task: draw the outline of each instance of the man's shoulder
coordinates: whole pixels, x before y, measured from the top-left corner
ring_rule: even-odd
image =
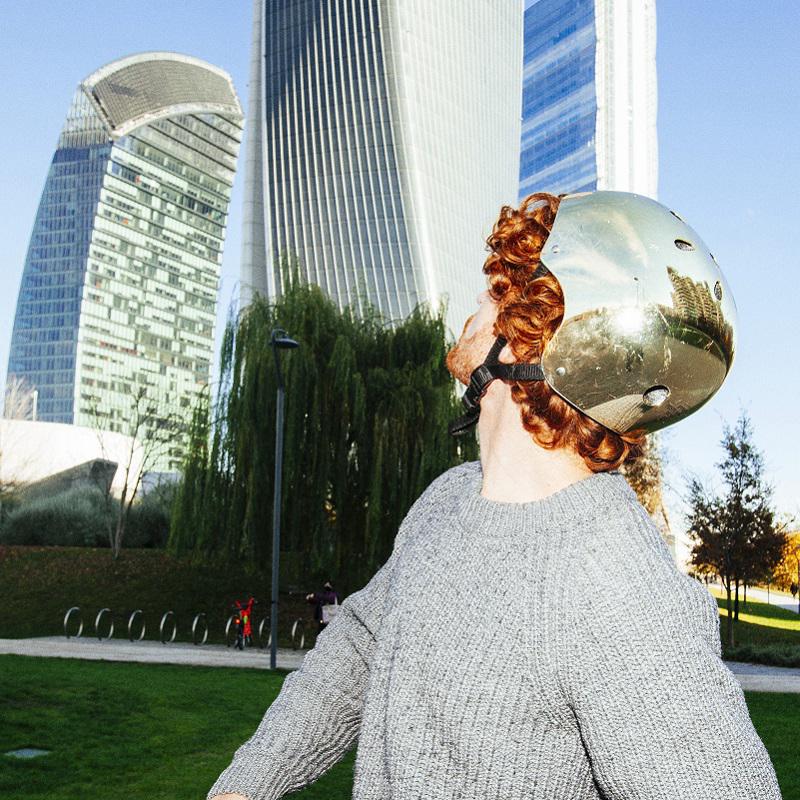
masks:
[[[412,504],[403,521],[401,530],[418,527],[435,516],[449,511],[452,505],[464,492],[480,467],[480,461],[460,463],[448,469],[432,480]]]
[[[647,580],[647,576],[662,571],[665,565],[674,567],[674,560],[670,549],[661,531],[625,481],[620,475],[610,487],[609,496],[606,502],[598,505],[594,513],[583,519],[572,536],[564,542],[567,549],[566,558],[579,568],[579,572],[588,575],[602,585],[610,581],[632,580],[636,579]]]
[[[476,461],[462,462],[446,470],[437,477],[432,480],[419,499],[429,494],[452,491],[454,489],[458,489],[480,470],[480,461]]]
[[[446,470],[430,482],[410,508],[409,514],[418,508],[456,496],[463,492],[470,480],[480,468],[480,461],[462,462]]]
[[[685,611],[708,605],[702,593],[708,594],[705,588],[680,570],[674,555],[661,530],[631,490],[626,502],[604,508],[603,513],[588,521],[579,538],[580,547],[572,548],[570,574],[578,593],[592,597],[594,607],[613,606],[632,614],[640,605],[657,604],[667,613]]]

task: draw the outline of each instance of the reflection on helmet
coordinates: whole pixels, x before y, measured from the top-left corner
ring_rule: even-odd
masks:
[[[561,283],[565,305],[562,323],[543,351],[541,366],[544,381],[570,404],[617,434],[639,429],[652,432],[685,418],[706,403],[718,390],[730,371],[735,351],[736,306],[719,266],[698,234],[675,213],[650,198],[626,192],[598,191],[564,196],[539,259]],[[513,377],[513,372],[497,370],[490,376],[478,368],[473,376],[482,378],[463,401],[473,415],[465,422],[450,426],[455,435],[477,420],[479,396],[494,377]]]
[[[732,365],[735,346],[736,307],[722,272],[700,236],[676,214],[650,198],[626,192],[601,191],[563,197],[540,259],[560,282],[564,295],[564,319],[543,353],[542,365],[546,381],[557,393],[588,416],[620,434],[640,427],[651,432],[683,419],[708,401],[723,383]]]

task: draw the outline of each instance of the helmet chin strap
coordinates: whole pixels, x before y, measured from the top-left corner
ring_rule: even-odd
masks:
[[[448,426],[448,432],[454,436],[462,435],[479,420],[480,409],[480,400],[493,380],[498,379],[537,381],[545,379],[541,364],[535,363],[521,363],[507,364],[499,362],[499,354],[508,342],[503,336],[497,336],[484,361],[472,371],[469,385],[461,399],[468,411]]]
[[[527,381],[535,381],[546,380],[540,363],[522,363],[506,364],[499,362],[499,354],[508,342],[503,336],[497,336],[483,363],[473,370],[469,384],[461,400],[468,411],[448,426],[448,432],[454,436],[462,435],[479,420],[480,408],[480,400],[493,380],[500,378],[505,379]],[[544,264],[540,263],[531,277],[531,281],[550,273]]]

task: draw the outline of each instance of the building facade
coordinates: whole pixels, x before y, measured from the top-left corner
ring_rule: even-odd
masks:
[[[94,427],[142,437],[161,420],[186,418],[197,395],[210,381],[218,285],[229,203],[243,127],[243,112],[229,75],[199,59],[172,53],[154,52],[125,57],[99,69],[78,85],[54,154],[37,213],[23,271],[10,348],[7,380],[22,380],[36,396],[36,420]],[[179,467],[182,450],[178,441],[147,468],[169,470]],[[142,430],[133,430],[137,396],[149,410]]]
[[[522,3],[471,0],[468,11],[457,0],[329,0],[255,0],[246,163],[241,299],[246,306],[255,293],[278,298],[283,288],[282,260],[297,260],[302,280],[317,284],[342,308],[350,306],[360,314],[365,298],[389,320],[403,320],[418,303],[426,303],[435,314],[443,301],[447,305],[446,324],[456,339],[487,282],[480,269],[486,256],[485,241],[502,205],[517,199],[520,72],[522,48]]]
[[[657,131],[656,15],[655,0],[525,0],[521,146],[519,188],[520,199],[535,191],[562,193],[607,189],[636,192],[656,199],[658,175]]]

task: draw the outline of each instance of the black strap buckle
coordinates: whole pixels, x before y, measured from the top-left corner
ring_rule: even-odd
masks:
[[[466,410],[464,414],[448,426],[448,432],[455,436],[462,435],[477,422],[480,412],[480,401],[492,380],[499,378],[509,380],[520,380],[525,381],[545,379],[541,364],[525,363],[506,364],[499,362],[499,354],[508,341],[499,335],[488,353],[484,362],[476,367],[471,373],[470,382],[461,398]]]
[[[475,368],[471,374],[470,383],[465,392],[464,397],[468,397],[472,404],[477,405],[478,399],[483,396],[489,384],[494,378],[490,367],[484,363]],[[469,409],[473,405],[467,405]]]

